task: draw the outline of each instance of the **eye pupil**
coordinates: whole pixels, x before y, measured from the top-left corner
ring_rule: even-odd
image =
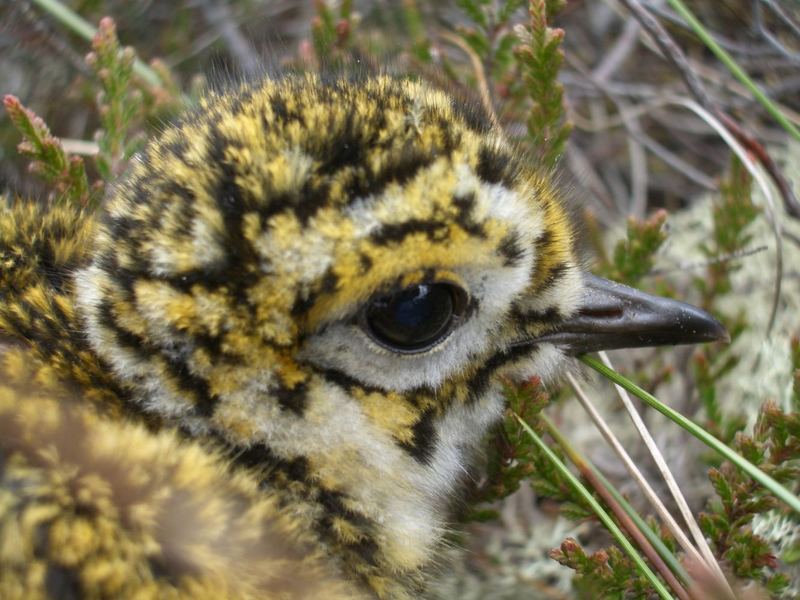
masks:
[[[365,312],[365,317],[368,333],[380,344],[398,352],[417,352],[430,348],[450,333],[454,316],[460,312],[459,294],[463,295],[462,291],[449,284],[435,283],[416,285],[394,294],[373,300]]]

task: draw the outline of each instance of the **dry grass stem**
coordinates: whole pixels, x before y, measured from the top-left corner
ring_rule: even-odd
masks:
[[[621,386],[614,384],[615,389],[637,431],[655,462],[687,526],[706,564],[716,575],[721,585],[730,592],[731,597],[736,598],[696,521],[680,488],[656,443],[627,393]],[[609,368],[613,368],[606,352],[600,352],[599,355],[603,363]]]

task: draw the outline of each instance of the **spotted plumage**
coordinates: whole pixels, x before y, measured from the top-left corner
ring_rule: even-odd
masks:
[[[452,513],[483,436],[503,410],[498,375],[553,377],[568,354],[603,347],[685,342],[719,337],[720,331],[706,314],[690,313],[707,327],[694,335],[642,324],[637,330],[621,299],[629,290],[599,283],[582,272],[563,203],[547,174],[536,169],[479,114],[422,83],[385,77],[353,79],[300,75],[265,81],[207,97],[197,109],[149,144],[107,198],[100,217],[63,206],[45,210],[19,202],[0,216],[0,329],[24,346],[6,353],[5,374],[18,381],[20,368],[33,369],[40,386],[3,388],[0,428],[14,420],[26,441],[8,446],[2,487],[12,504],[0,503],[0,527],[7,529],[57,491],[68,498],[2,543],[28,545],[15,563],[0,552],[0,585],[60,598],[47,584],[52,570],[82,593],[111,590],[103,577],[130,550],[135,568],[119,570],[113,589],[184,593],[223,590],[233,596],[304,597],[275,582],[288,572],[347,597],[416,598],[434,571]],[[79,560],[68,553],[69,537],[58,537],[62,521],[76,518],[83,487],[58,488],[71,461],[90,471],[109,452],[121,471],[130,463],[132,474],[97,476],[112,500],[89,499],[121,541],[110,546],[98,521],[84,521],[80,530],[93,550]],[[198,530],[196,548],[153,535],[152,523],[172,494],[200,501],[204,488],[223,516],[189,510],[181,525]],[[46,462],[27,436],[63,426],[88,440],[77,457],[64,442],[54,453],[67,463]],[[226,558],[219,539],[246,537],[257,549],[241,568],[263,568],[250,579],[236,575],[237,548]],[[144,521],[126,516],[114,489],[136,496]],[[49,524],[49,540],[29,546],[40,523]],[[14,491],[35,479],[37,494]],[[226,514],[225,502],[242,507],[242,514]],[[39,570],[18,566],[35,556]],[[657,300],[637,295],[652,310]]]

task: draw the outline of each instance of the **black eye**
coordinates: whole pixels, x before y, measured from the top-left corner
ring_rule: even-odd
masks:
[[[413,286],[394,294],[375,299],[367,307],[364,313],[365,329],[374,340],[388,349],[403,353],[420,352],[429,349],[448,335],[452,330],[454,323],[463,313],[466,303],[466,293],[457,286],[444,283],[428,283]]]

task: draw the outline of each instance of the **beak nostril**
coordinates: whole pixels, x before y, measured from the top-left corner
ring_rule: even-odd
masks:
[[[624,314],[623,309],[616,307],[583,307],[578,312],[579,315],[595,318],[606,318],[610,319],[621,318]]]

